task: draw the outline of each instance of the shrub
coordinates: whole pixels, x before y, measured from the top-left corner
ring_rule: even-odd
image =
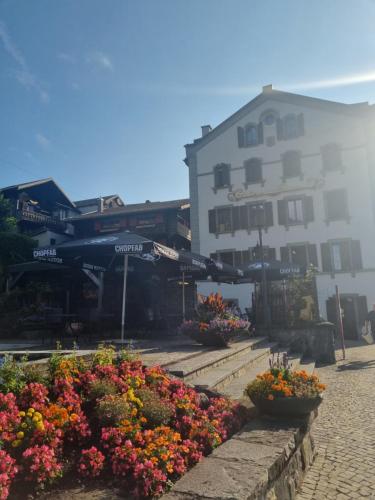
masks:
[[[109,380],[105,379],[101,379],[93,381],[89,386],[88,391],[88,399],[92,400],[96,400],[101,399],[106,396],[114,395],[119,391],[115,384]]]
[[[124,395],[107,395],[98,401],[96,408],[96,415],[102,425],[118,425],[121,421],[130,417],[131,413],[130,405],[128,403]]]
[[[0,391],[4,393],[12,392],[18,395],[25,385],[25,377],[22,369],[22,365],[16,362],[12,356],[4,355],[3,362],[0,367]]]
[[[94,356],[93,361],[93,366],[100,365],[100,366],[105,365],[112,365],[116,357],[116,354],[115,347],[112,345],[99,344],[98,348]]]
[[[137,391],[137,395],[141,401],[143,405],[141,412],[146,419],[149,425],[152,426],[166,425],[170,420],[174,412],[173,407],[167,402],[162,400],[155,391],[147,388],[143,388]]]

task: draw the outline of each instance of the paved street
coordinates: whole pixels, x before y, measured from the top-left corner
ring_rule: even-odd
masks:
[[[320,368],[317,371],[322,381],[328,385],[324,401],[319,410],[319,416],[315,424],[313,433],[318,453],[316,460],[306,477],[297,500],[350,499],[370,498],[375,500],[375,346],[352,346],[346,350],[346,360],[342,362],[342,352],[337,350],[338,365]]]

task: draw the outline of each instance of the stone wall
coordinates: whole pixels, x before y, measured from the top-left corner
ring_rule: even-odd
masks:
[[[319,363],[332,364],[336,363],[335,354],[335,345],[334,341],[335,327],[332,323],[324,322],[304,328],[276,329],[270,329],[261,333],[268,336],[269,339],[278,343],[280,347],[289,347],[292,352],[297,352],[302,353],[304,357],[310,358]]]
[[[294,500],[305,473],[314,460],[314,445],[310,430],[317,411],[309,417],[303,420],[285,420],[266,418],[258,418],[251,421],[244,428],[197,465],[177,482],[169,493],[164,496],[163,500],[213,499],[220,500]]]

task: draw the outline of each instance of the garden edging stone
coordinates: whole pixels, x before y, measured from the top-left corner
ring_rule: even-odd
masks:
[[[264,418],[257,418],[251,421],[229,440],[218,448],[208,457],[198,464],[177,482],[169,493],[163,496],[163,500],[213,499],[222,500],[293,500],[307,470],[312,463],[315,455],[313,440],[310,431],[311,425],[317,414],[316,410],[304,419],[293,420]]]

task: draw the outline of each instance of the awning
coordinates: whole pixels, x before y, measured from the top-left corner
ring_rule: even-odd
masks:
[[[298,276],[303,276],[306,272],[306,268],[297,264],[293,264],[275,260],[271,261],[265,261],[264,266],[266,270],[266,276],[267,280],[272,281],[278,281]],[[262,261],[257,261],[249,264],[244,270],[244,277],[253,281],[260,282],[262,278]]]

